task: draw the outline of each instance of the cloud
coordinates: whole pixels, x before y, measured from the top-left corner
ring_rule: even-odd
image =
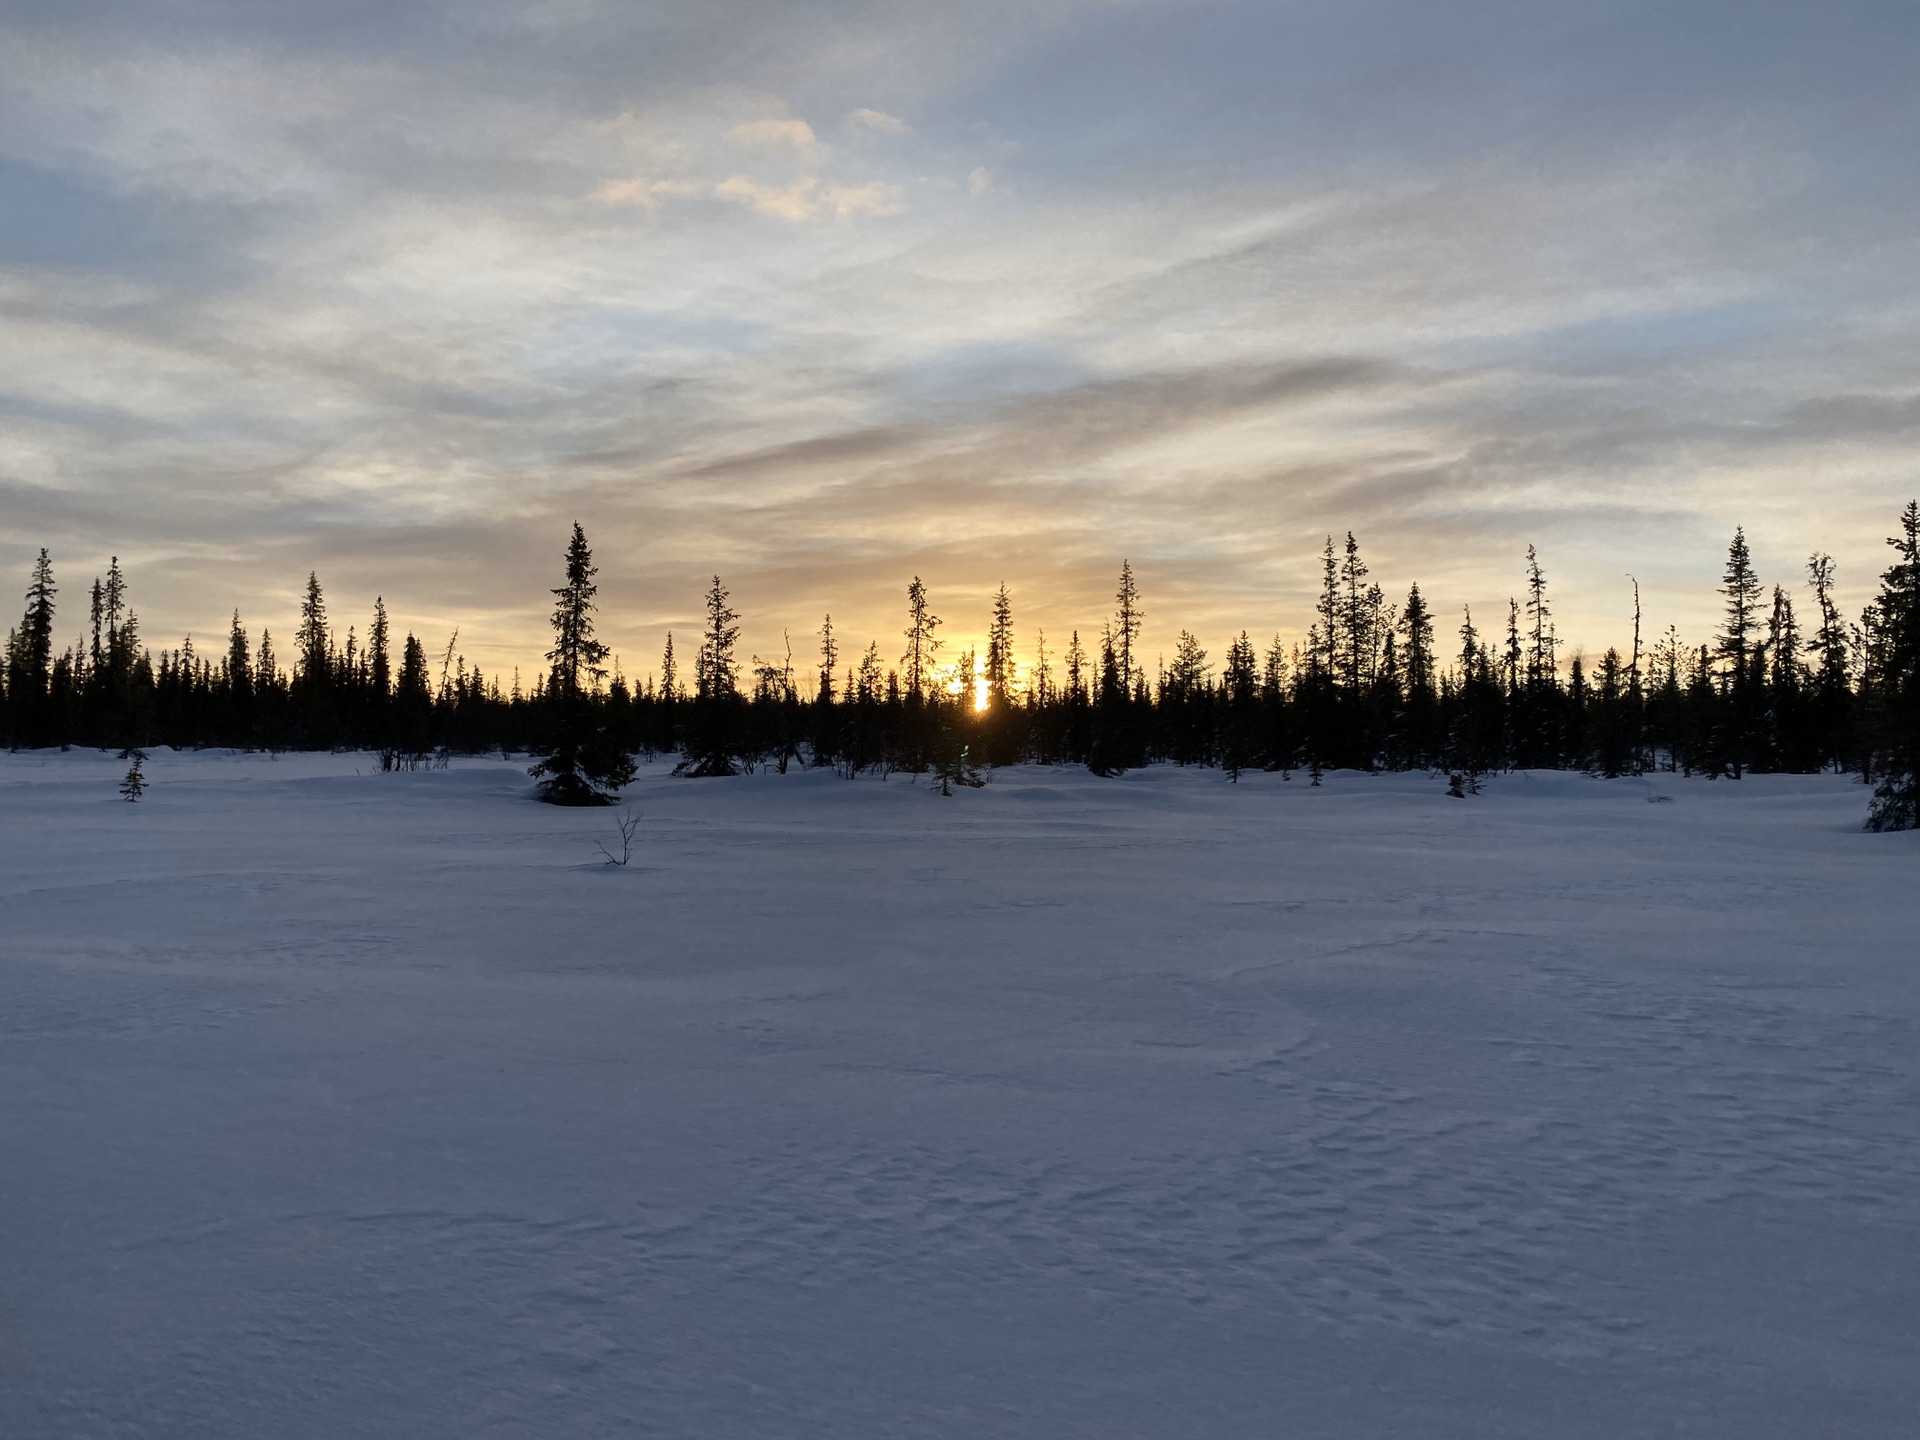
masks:
[[[909,127],[899,118],[875,109],[861,107],[848,112],[843,119],[843,125],[849,130],[888,135],[905,135]]]
[[[814,177],[802,177],[784,186],[768,185],[744,175],[737,174],[715,185],[713,193],[718,197],[747,205],[759,213],[796,223],[813,218],[819,207],[819,180]]]
[[[717,197],[744,204],[762,214],[799,224],[829,212],[840,220],[860,215],[886,216],[899,213],[902,208],[900,187],[879,182],[851,186],[823,185],[816,176],[803,176],[785,185],[769,185],[744,175],[736,175],[715,185],[713,192]]]
[[[843,219],[862,214],[881,216],[896,215],[903,209],[901,187],[886,183],[874,182],[855,186],[830,186],[823,193],[823,201],[831,207],[836,217]]]
[[[680,180],[650,180],[636,177],[604,180],[592,192],[593,198],[605,204],[620,205],[636,205],[650,209],[657,208],[663,197],[697,194],[704,188],[696,182]]]
[[[733,138],[746,143],[775,147],[789,147],[805,150],[814,149],[819,143],[812,128],[805,120],[794,118],[782,119],[768,118],[736,125],[731,132]]]
[[[995,188],[995,177],[992,169],[982,166],[973,169],[968,176],[968,189],[970,194],[976,197],[984,194]]]

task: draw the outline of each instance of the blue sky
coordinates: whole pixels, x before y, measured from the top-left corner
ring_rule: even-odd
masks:
[[[832,610],[847,640],[895,649],[905,581],[923,574],[956,641],[982,630],[992,587],[1009,583],[1025,633],[1097,629],[1122,555],[1141,573],[1153,647],[1187,624],[1218,652],[1229,633],[1303,630],[1323,535],[1353,528],[1384,587],[1492,617],[1539,546],[1571,649],[1626,642],[1633,572],[1654,623],[1705,639],[1725,540],[1743,522],[1767,580],[1796,586],[1812,549],[1835,553],[1851,600],[1863,599],[1897,506],[1919,488],[1920,10],[1896,4],[1185,3],[537,5],[14,4],[0,18],[0,554],[15,576],[47,544],[70,599],[118,552],[153,641],[220,634],[230,610],[283,631],[308,569],[318,569],[343,624],[384,595],[398,622],[496,667],[530,663],[568,522],[582,519],[600,555],[610,634],[631,672],[650,668],[666,627],[691,628],[705,576],[723,574],[762,654]]]

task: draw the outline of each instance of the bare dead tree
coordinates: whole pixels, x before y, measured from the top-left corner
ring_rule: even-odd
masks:
[[[617,856],[604,844],[596,842],[596,847],[604,858],[606,864],[614,866],[625,866],[629,863],[633,838],[637,832],[641,817],[628,808],[615,818],[617,831],[620,839],[620,851]]]

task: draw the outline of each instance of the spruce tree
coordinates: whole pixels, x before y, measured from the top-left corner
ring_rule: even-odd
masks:
[[[975,652],[970,648],[959,656],[955,668],[955,682],[951,694],[943,695],[936,691],[930,698],[930,709],[933,721],[932,766],[933,778],[943,796],[951,796],[954,784],[972,788],[983,786],[986,780],[973,747],[972,738],[976,733],[976,695]]]
[[[1092,773],[1105,777],[1119,776],[1127,768],[1124,737],[1130,700],[1121,677],[1113,630],[1110,624],[1103,629],[1098,686],[1087,752],[1087,766]]]
[[[1136,653],[1144,618],[1139,606],[1139,595],[1129,561],[1124,559],[1116,593],[1116,614],[1112,638],[1118,677],[1122,689],[1130,699],[1141,672]]]
[[[622,787],[634,779],[633,759],[610,734],[598,713],[597,692],[608,650],[594,635],[595,568],[582,526],[575,522],[565,558],[565,583],[551,592],[557,600],[551,618],[555,646],[546,654],[551,666],[546,680],[550,749],[528,772],[539,780],[538,797],[548,803],[573,806],[610,805]]]
[[[226,676],[229,692],[238,705],[252,700],[253,678],[247,633],[241,622],[240,613],[236,608],[232,616],[226,665]]]
[[[1455,687],[1453,714],[1446,739],[1445,762],[1452,775],[1451,793],[1478,794],[1480,777],[1499,769],[1504,759],[1502,740],[1508,698],[1495,666],[1495,661],[1472,619],[1470,607],[1463,607],[1463,620],[1459,632],[1461,643]]]
[[[986,657],[986,674],[989,702],[992,706],[1011,705],[1015,666],[1013,625],[1010,594],[1006,585],[1002,583],[995,594],[989,630]]]
[[[1043,627],[1036,631],[1036,648],[1034,665],[1031,676],[1029,703],[1037,707],[1044,707],[1053,701],[1053,673]]]
[[[1526,676],[1529,686],[1556,683],[1558,674],[1556,654],[1558,642],[1551,620],[1551,611],[1547,598],[1545,577],[1539,564],[1536,549],[1532,544],[1527,548],[1527,593],[1526,610],[1529,634],[1526,664]]]
[[[1520,614],[1518,601],[1510,596],[1506,646],[1502,661],[1503,680],[1510,699],[1518,694],[1521,685],[1523,652],[1520,634]]]
[[[905,693],[910,701],[923,700],[933,683],[935,657],[941,643],[933,634],[942,621],[931,611],[925,585],[916,574],[908,587],[909,626],[905,632],[908,647],[901,660]]]
[[[238,746],[251,745],[254,726],[254,675],[247,634],[237,609],[232,614],[224,672],[224,691],[226,710],[226,742]]]
[[[901,660],[903,691],[896,754],[903,767],[916,775],[925,769],[939,738],[939,719],[932,712],[936,659],[941,643],[934,633],[942,620],[932,612],[924,584],[916,574],[907,589],[909,626],[904,633],[908,646]]]
[[[377,596],[373,621],[369,629],[367,659],[367,682],[375,703],[384,703],[390,695],[392,682],[389,645],[390,629],[389,619],[382,597]]]
[[[1361,557],[1355,534],[1348,531],[1338,577],[1340,594],[1337,608],[1344,642],[1339,649],[1335,669],[1340,684],[1350,699],[1359,697],[1370,678],[1375,625],[1379,602],[1378,592],[1362,586],[1370,571]]]
[[[550,699],[572,700],[583,697],[604,678],[608,648],[595,638],[593,616],[597,591],[593,578],[597,571],[581,525],[575,522],[565,558],[565,583],[551,592],[557,601],[550,620],[554,633],[554,648],[545,655],[551,665],[547,691]]]
[[[1629,727],[1628,666],[1617,649],[1610,647],[1605,653],[1597,672],[1582,755],[1583,761],[1603,777],[1612,778],[1631,772],[1632,750]]]
[[[1002,582],[994,596],[985,656],[986,712],[981,718],[983,755],[989,765],[1010,764],[1020,759],[1024,746],[1024,733],[1031,728],[1015,703],[1017,667],[1011,597],[1007,586]]]
[[[1808,651],[1816,658],[1811,671],[1814,744],[1820,765],[1846,765],[1855,752],[1853,733],[1852,655],[1848,628],[1833,597],[1834,563],[1829,555],[1817,552],[1808,559],[1808,575],[1820,621]]]
[[[96,684],[105,670],[105,647],[103,643],[104,611],[104,586],[97,576],[91,585],[90,600],[90,623],[89,676]]]
[[[289,691],[295,734],[304,744],[317,748],[331,748],[338,736],[334,644],[324,595],[316,574],[310,572],[300,611]]]
[[[1258,690],[1259,680],[1255,650],[1246,631],[1242,630],[1229,644],[1224,658],[1220,690],[1221,712],[1218,739],[1220,760],[1230,779],[1237,783],[1241,770],[1258,763]]]
[[[816,694],[817,703],[830,706],[835,701],[835,675],[839,653],[830,613],[824,616],[821,629],[820,656]]]
[[[143,767],[146,756],[143,750],[131,749],[124,758],[130,758],[131,764],[119,787],[119,793],[127,802],[137,802],[143,797],[147,784],[143,774]]]
[[[1087,760],[1091,744],[1090,665],[1088,656],[1076,628],[1070,632],[1070,640],[1064,658],[1065,687],[1062,696],[1060,759],[1066,763],[1078,763]]]
[[[114,663],[113,657],[117,654],[122,657],[120,666],[123,670],[131,662],[119,642],[122,625],[121,617],[125,611],[126,583],[116,555],[112,556],[102,596],[110,664]]]
[[[410,632],[405,637],[402,648],[402,659],[393,696],[390,740],[382,753],[384,769],[418,769],[432,747],[432,698],[427,659],[422,643]]]
[[[1717,638],[1718,656],[1722,664],[1720,689],[1723,702],[1718,751],[1727,771],[1737,780],[1749,765],[1755,741],[1757,710],[1752,660],[1753,636],[1758,626],[1758,612],[1762,588],[1753,568],[1743,529],[1737,527],[1730,545],[1721,591],[1726,600],[1724,631]]]
[[[836,762],[841,742],[839,705],[836,690],[836,673],[839,657],[839,648],[830,614],[824,615],[820,633],[820,647],[812,715],[810,746],[810,765],[823,768]]]
[[[1399,620],[1399,630],[1405,641],[1402,658],[1405,706],[1400,745],[1401,758],[1408,764],[1423,766],[1433,763],[1438,702],[1434,648],[1435,634],[1431,612],[1417,584],[1413,584]]]
[[[736,775],[735,762],[741,750],[740,715],[742,704],[738,689],[738,662],[735,654],[739,632],[738,615],[730,606],[730,594],[715,574],[706,601],[708,620],[696,663],[696,686],[691,717],[686,729],[686,756],[676,772],[700,778]]]
[[[324,596],[316,573],[311,572],[301,607],[301,621],[295,636],[296,664],[293,683],[296,690],[313,697],[325,692],[332,680],[332,642]]]
[[[1791,597],[1781,586],[1774,586],[1768,636],[1758,662],[1764,665],[1766,726],[1765,749],[1769,770],[1805,770],[1817,763],[1808,730],[1804,691],[1800,632]]]
[[[33,566],[23,619],[10,639],[7,658],[7,690],[13,721],[12,743],[15,747],[47,744],[51,736],[49,695],[52,679],[52,651],[56,588],[48,551],[42,547]]]
[[[1340,595],[1340,573],[1333,540],[1330,534],[1326,537],[1322,558],[1322,586],[1315,608],[1318,618],[1317,643],[1311,650],[1317,672],[1331,681],[1339,672],[1341,655],[1344,649],[1342,638],[1342,620],[1343,608]]]
[[[1901,533],[1887,541],[1899,558],[1882,574],[1882,588],[1873,608],[1875,622],[1866,687],[1871,744],[1869,771],[1876,784],[1867,822],[1869,830],[1886,831],[1920,828],[1920,502],[1909,502],[1901,517]]]

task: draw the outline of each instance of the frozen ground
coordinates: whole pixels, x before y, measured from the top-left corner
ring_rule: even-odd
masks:
[[[39,1437],[961,1437],[1886,1437],[1914,1435],[1920,1393],[1920,837],[1860,833],[1865,794],[1846,780],[1626,781],[1514,776],[1461,803],[1425,776],[1294,781],[1159,769],[1117,781],[1028,769],[947,801],[904,783],[804,775],[696,782],[644,776],[639,854],[625,871],[595,863],[609,816],[532,805],[522,771],[496,761],[407,776],[356,775],[363,758],[160,755],[138,807],[113,794],[123,764],[93,754],[0,756],[0,1436]]]

